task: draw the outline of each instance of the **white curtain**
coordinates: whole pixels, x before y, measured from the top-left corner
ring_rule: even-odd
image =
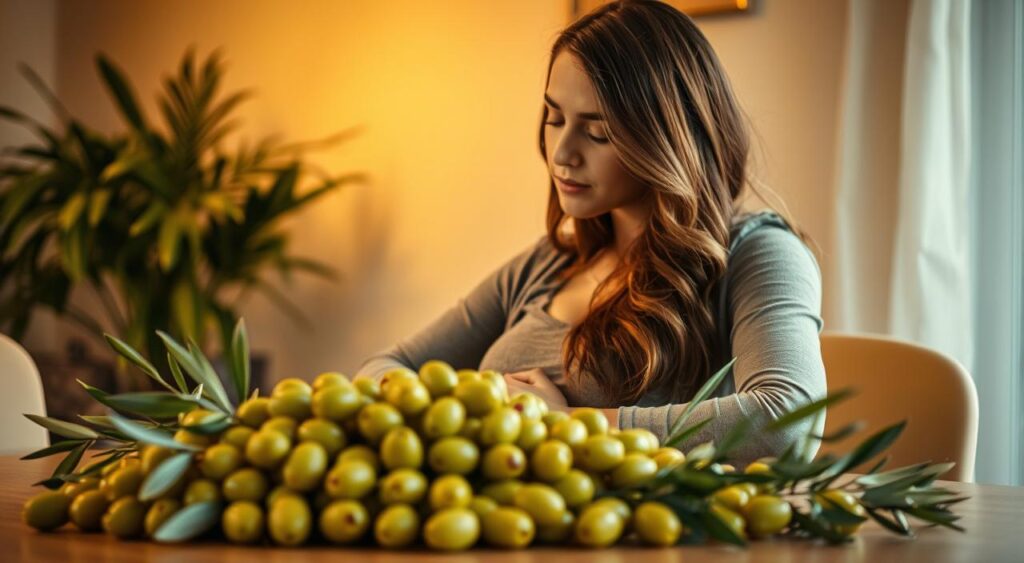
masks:
[[[1022,219],[1021,152],[1021,3],[1017,0],[850,0],[837,172],[837,265],[835,290],[838,316],[832,327],[847,331],[886,333],[939,350],[959,360],[975,376],[981,411],[976,479],[980,482],[1021,483],[1022,398],[1021,331],[1024,314],[1021,304]]]

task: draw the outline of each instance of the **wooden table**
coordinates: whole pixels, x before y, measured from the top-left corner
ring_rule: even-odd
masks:
[[[710,561],[834,562],[860,561],[985,562],[1024,561],[1024,488],[943,482],[945,486],[972,497],[955,508],[968,532],[964,534],[942,528],[919,529],[914,540],[895,536],[869,521],[853,543],[837,547],[818,542],[779,539],[754,542],[746,549],[723,545],[691,546],[668,548],[619,547],[600,550],[533,547],[527,550],[509,552],[481,548],[451,555],[421,550],[393,551],[316,546],[293,549],[270,547],[242,547],[208,541],[199,544],[167,545],[144,541],[125,542],[102,534],[82,534],[69,525],[54,533],[38,533],[21,522],[22,503],[40,489],[30,485],[48,476],[57,460],[19,461],[13,456],[0,456],[0,561],[83,563],[117,562],[222,563],[366,561],[382,563],[413,560],[468,562],[525,563],[556,560],[560,563],[642,563],[684,563]]]

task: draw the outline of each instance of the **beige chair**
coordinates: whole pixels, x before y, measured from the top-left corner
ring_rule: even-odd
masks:
[[[884,427],[903,420],[908,422],[901,435],[887,451],[891,458],[884,470],[927,461],[937,462],[954,461],[957,466],[939,478],[973,482],[978,428],[978,398],[972,378],[962,365],[948,356],[916,344],[881,335],[826,333],[821,334],[821,348],[829,392],[851,387],[855,394],[829,408],[826,417],[826,436],[859,419],[866,424],[862,430],[839,442],[822,444],[818,455],[830,451],[837,454],[848,452],[861,440]],[[869,462],[857,470],[866,471],[871,467]]]
[[[24,417],[22,413],[46,415],[42,384],[36,365],[26,351],[15,341],[4,334],[0,334],[0,380],[2,384],[0,388],[0,454],[7,455],[25,453],[48,446],[47,431]]]

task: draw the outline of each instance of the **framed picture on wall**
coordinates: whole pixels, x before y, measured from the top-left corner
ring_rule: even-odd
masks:
[[[753,0],[662,0],[690,16],[696,16],[708,14],[715,14],[746,11],[750,9],[750,5]],[[601,5],[608,3],[611,0],[574,0],[575,10],[575,16],[580,16]]]

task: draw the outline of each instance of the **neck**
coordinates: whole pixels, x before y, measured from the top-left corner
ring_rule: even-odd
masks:
[[[615,239],[614,248],[618,256],[624,255],[630,246],[643,232],[645,227],[649,221],[651,211],[649,201],[642,201],[630,206],[613,209],[611,213]]]

